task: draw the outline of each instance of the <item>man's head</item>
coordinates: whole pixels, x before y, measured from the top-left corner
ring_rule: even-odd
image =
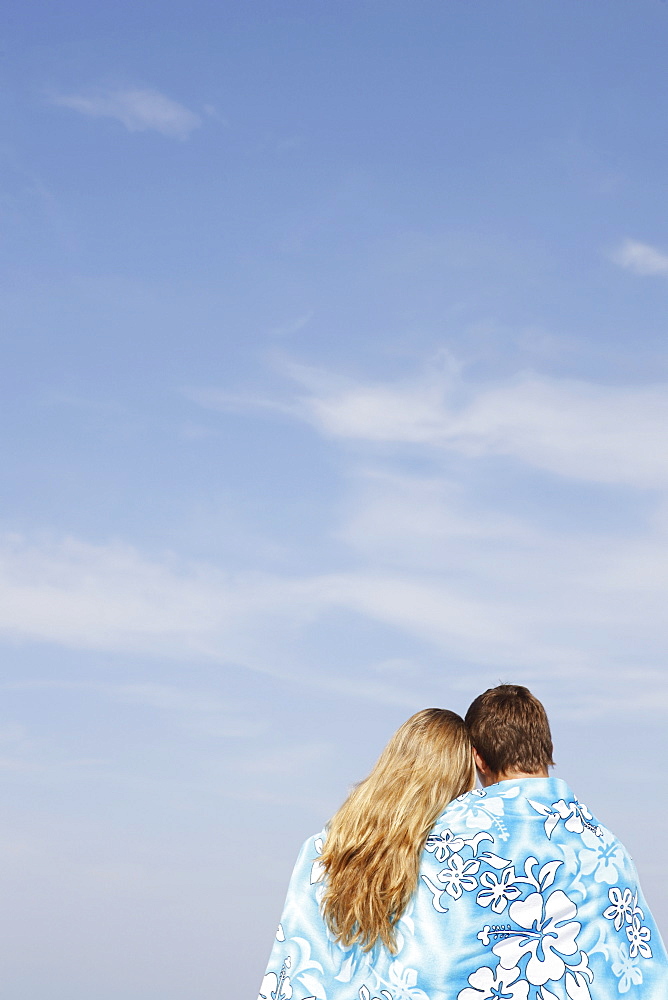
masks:
[[[486,691],[475,699],[468,709],[465,719],[476,755],[476,762],[483,785],[509,777],[530,775],[547,776],[547,768],[554,763],[552,759],[553,747],[548,719],[542,704],[527,688],[516,685],[500,685]]]

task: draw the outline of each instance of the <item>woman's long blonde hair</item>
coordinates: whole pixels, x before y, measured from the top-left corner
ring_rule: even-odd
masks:
[[[388,743],[370,775],[356,787],[329,823],[321,863],[327,876],[322,905],[323,917],[334,936],[345,948],[357,943],[367,952],[380,940],[392,952],[396,952],[395,927],[417,885],[420,856],[428,834],[439,814],[452,799],[474,787],[475,773],[469,737],[463,720],[452,711],[431,708],[416,713],[401,726]]]

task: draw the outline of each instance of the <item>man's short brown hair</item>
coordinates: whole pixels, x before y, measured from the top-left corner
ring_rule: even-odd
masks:
[[[473,745],[490,769],[496,774],[504,774],[514,771],[535,774],[554,764],[552,759],[553,747],[549,724],[545,710],[540,701],[524,686],[505,684],[487,690],[473,701],[468,710],[465,719]]]

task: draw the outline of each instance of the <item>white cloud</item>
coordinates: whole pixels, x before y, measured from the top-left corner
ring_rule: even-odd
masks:
[[[142,652],[181,659],[195,657],[255,665],[262,660],[254,636],[262,621],[263,652],[296,630],[302,630],[328,610],[340,608],[403,627],[436,641],[464,639],[474,633],[478,644],[508,632],[508,626],[487,614],[485,623],[480,621],[480,605],[440,581],[423,582],[398,573],[355,570],[293,579],[265,574],[224,574],[214,568],[200,565],[182,567],[149,560],[130,547],[116,544],[95,546],[72,539],[41,547],[13,538],[0,547],[0,632],[81,648]],[[165,705],[174,696],[163,689],[129,689],[118,693]]]
[[[165,656],[229,659],[250,655],[252,630],[246,631],[249,618],[263,617],[267,622],[280,621],[286,605],[293,607],[292,622],[313,613],[302,581],[276,580],[264,574],[225,574],[214,567],[148,559],[130,546],[120,544],[92,545],[71,538],[60,542],[33,544],[15,535],[0,540],[0,631],[10,636],[27,637],[79,648],[142,651]]]
[[[668,276],[668,255],[645,243],[627,239],[613,252],[612,259],[616,264],[641,276]]]
[[[326,438],[357,444],[348,473],[349,490],[337,536],[351,554],[352,569],[311,580],[311,596],[318,615],[337,608],[424,642],[442,655],[444,678],[471,691],[504,678],[549,684],[557,701],[561,690],[578,693],[578,712],[616,711],[626,702],[643,712],[646,705],[666,706],[668,681],[663,665],[668,648],[668,626],[663,609],[668,598],[668,522],[665,516],[668,475],[668,386],[619,386],[525,374],[493,382],[471,382],[453,365],[414,378],[374,383],[342,378],[321,370],[295,366],[290,372],[300,389],[274,407],[314,426]],[[578,482],[598,485],[583,495],[584,502],[605,503],[605,486],[653,491],[645,496],[616,491],[609,496],[626,507],[606,528],[575,513],[569,523],[558,501],[560,528],[552,527],[524,502],[523,490],[536,491],[535,477],[522,483],[522,469],[555,474],[550,490],[568,489],[568,505],[577,496]],[[214,409],[243,408],[244,400],[211,391],[194,399]],[[433,460],[431,477],[403,460],[416,455]],[[434,679],[433,667],[425,684],[419,675],[413,688],[429,691]],[[466,456],[467,465],[443,463],[444,456]],[[510,483],[518,492],[519,507],[506,494]],[[366,456],[367,468],[359,470],[361,455]],[[369,681],[359,676],[360,690]],[[605,698],[599,688],[605,678]]]
[[[668,623],[663,609],[668,599],[668,532],[659,517],[627,530],[587,532],[586,527],[554,530],[502,516],[495,509],[498,496],[486,496],[484,506],[468,491],[437,480],[395,475],[364,476],[359,494],[348,501],[348,517],[340,535],[377,570],[364,582],[360,573],[349,584],[348,599],[361,613],[427,641],[441,651],[443,679],[454,680],[470,695],[503,679],[540,686],[565,713],[587,717],[620,711],[626,702],[629,712],[663,711],[668,703],[668,674],[664,668],[668,646]]]
[[[668,535],[659,524],[635,539],[541,534],[520,523],[466,509],[466,498],[417,480],[381,480],[352,502],[349,519],[341,530],[351,556],[351,569],[294,579],[268,574],[226,575],[211,567],[153,561],[124,545],[94,546],[72,540],[41,546],[10,538],[0,545],[0,631],[7,637],[41,640],[75,648],[142,653],[194,665],[202,662],[233,663],[336,692],[396,704],[414,704],[416,697],[436,698],[444,683],[476,688],[503,677],[555,685],[568,678],[569,690],[577,690],[583,712],[600,703],[598,684],[604,676],[609,706],[620,706],[631,668],[645,678],[627,696],[658,706],[666,703],[666,679],[661,664],[668,646],[668,626],[663,611],[668,593]],[[340,637],[343,612],[375,625],[386,643],[387,628],[427,644],[444,668],[406,677],[380,677],[371,652],[367,671],[327,670],[313,656],[311,642],[301,643],[314,627],[326,647],[328,634]],[[144,680],[133,684],[93,684],[102,694],[177,714],[187,728],[233,737],[243,732],[243,712],[205,693]],[[426,526],[416,514],[421,490],[431,505]]]
[[[50,100],[56,105],[72,109],[90,117],[110,117],[120,122],[131,132],[153,130],[169,137],[184,140],[202,123],[201,117],[181,104],[151,88],[125,88],[92,94],[54,95]]]
[[[642,488],[666,487],[668,483],[668,386],[607,386],[579,380],[555,379],[528,373],[497,383],[467,383],[457,374],[432,372],[420,378],[392,383],[349,382],[309,368],[295,367],[292,374],[306,391],[295,404],[280,409],[295,412],[328,436],[371,443],[424,446],[476,458],[504,456],[520,460],[530,466],[567,477],[601,483],[623,483]]]

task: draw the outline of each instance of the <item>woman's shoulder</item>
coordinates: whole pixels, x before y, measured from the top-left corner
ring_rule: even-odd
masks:
[[[326,828],[316,833],[312,834],[305,839],[301,845],[300,852],[312,850],[316,850],[319,855],[322,851],[326,837]]]
[[[307,871],[310,883],[313,884],[319,881],[323,873],[323,869],[320,860],[324,847],[326,836],[326,829],[308,837],[301,845],[295,865],[295,872],[300,871]]]

